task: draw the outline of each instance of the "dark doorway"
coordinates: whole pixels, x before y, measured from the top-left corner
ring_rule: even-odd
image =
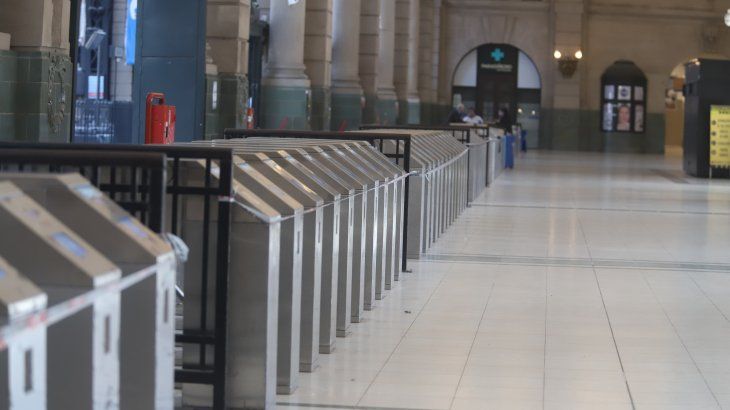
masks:
[[[505,108],[514,115],[517,103],[517,89],[518,57],[519,51],[516,47],[506,44],[488,44],[478,47],[477,52],[478,59],[477,76],[477,93],[476,106],[477,112],[482,112],[487,119],[495,119],[499,108]]]

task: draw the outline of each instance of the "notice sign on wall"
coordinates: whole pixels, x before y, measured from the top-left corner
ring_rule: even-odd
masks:
[[[711,105],[710,122],[710,167],[723,167],[730,168],[730,106],[721,106]]]

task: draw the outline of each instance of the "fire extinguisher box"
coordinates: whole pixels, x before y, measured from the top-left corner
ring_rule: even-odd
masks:
[[[176,110],[175,106],[165,105],[165,94],[157,93],[148,93],[146,101],[146,116],[145,139],[145,144],[170,144],[174,142],[175,137]]]

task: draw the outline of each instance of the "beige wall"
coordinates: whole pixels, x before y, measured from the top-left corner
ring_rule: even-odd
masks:
[[[485,43],[507,43],[516,46],[530,56],[539,69],[543,83],[543,105],[551,106],[551,80],[553,73],[552,48],[549,7],[547,2],[529,2],[522,3],[506,1],[500,2],[464,0],[450,0],[443,3],[444,10],[442,24],[443,39],[441,53],[442,75],[439,81],[439,97],[447,96],[447,101],[450,101],[453,74],[460,60],[471,50]],[[503,7],[494,9],[499,5]]]
[[[445,37],[441,49],[442,76],[439,80],[439,95],[450,95],[452,76],[461,58],[474,48],[484,43],[507,43],[518,47],[532,58],[538,67],[543,83],[543,107],[562,108],[560,92],[556,87],[556,82],[564,88],[551,53],[556,47],[564,51],[577,42],[584,53],[584,59],[580,63],[575,92],[579,93],[580,109],[597,110],[599,106],[601,74],[615,61],[621,59],[632,60],[644,71],[648,79],[648,111],[655,113],[664,113],[664,92],[671,71],[677,64],[702,55],[730,56],[730,29],[722,25],[722,17],[730,6],[730,0],[571,0],[545,0],[527,1],[505,0],[444,0],[443,33]],[[570,34],[570,19],[563,18],[565,13],[572,13],[582,4],[583,18],[576,22],[580,34]],[[716,35],[715,41],[709,41],[706,32],[714,30]]]

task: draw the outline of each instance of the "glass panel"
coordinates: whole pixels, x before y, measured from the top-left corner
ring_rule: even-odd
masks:
[[[634,131],[637,132],[643,132],[644,130],[644,106],[642,105],[636,105],[634,113]]]
[[[627,101],[631,100],[631,86],[622,85],[618,85],[618,100],[623,100]]]
[[[615,86],[613,85],[605,85],[604,88],[604,99],[608,100],[612,100],[615,99]]]
[[[631,116],[631,104],[625,103],[627,104],[618,104],[616,111],[617,111],[616,118],[616,131],[632,131]]]
[[[634,100],[640,102],[644,100],[644,88],[641,86],[635,86],[634,89]]]
[[[613,131],[614,117],[614,103],[604,103],[603,114],[602,129],[605,131]]]

